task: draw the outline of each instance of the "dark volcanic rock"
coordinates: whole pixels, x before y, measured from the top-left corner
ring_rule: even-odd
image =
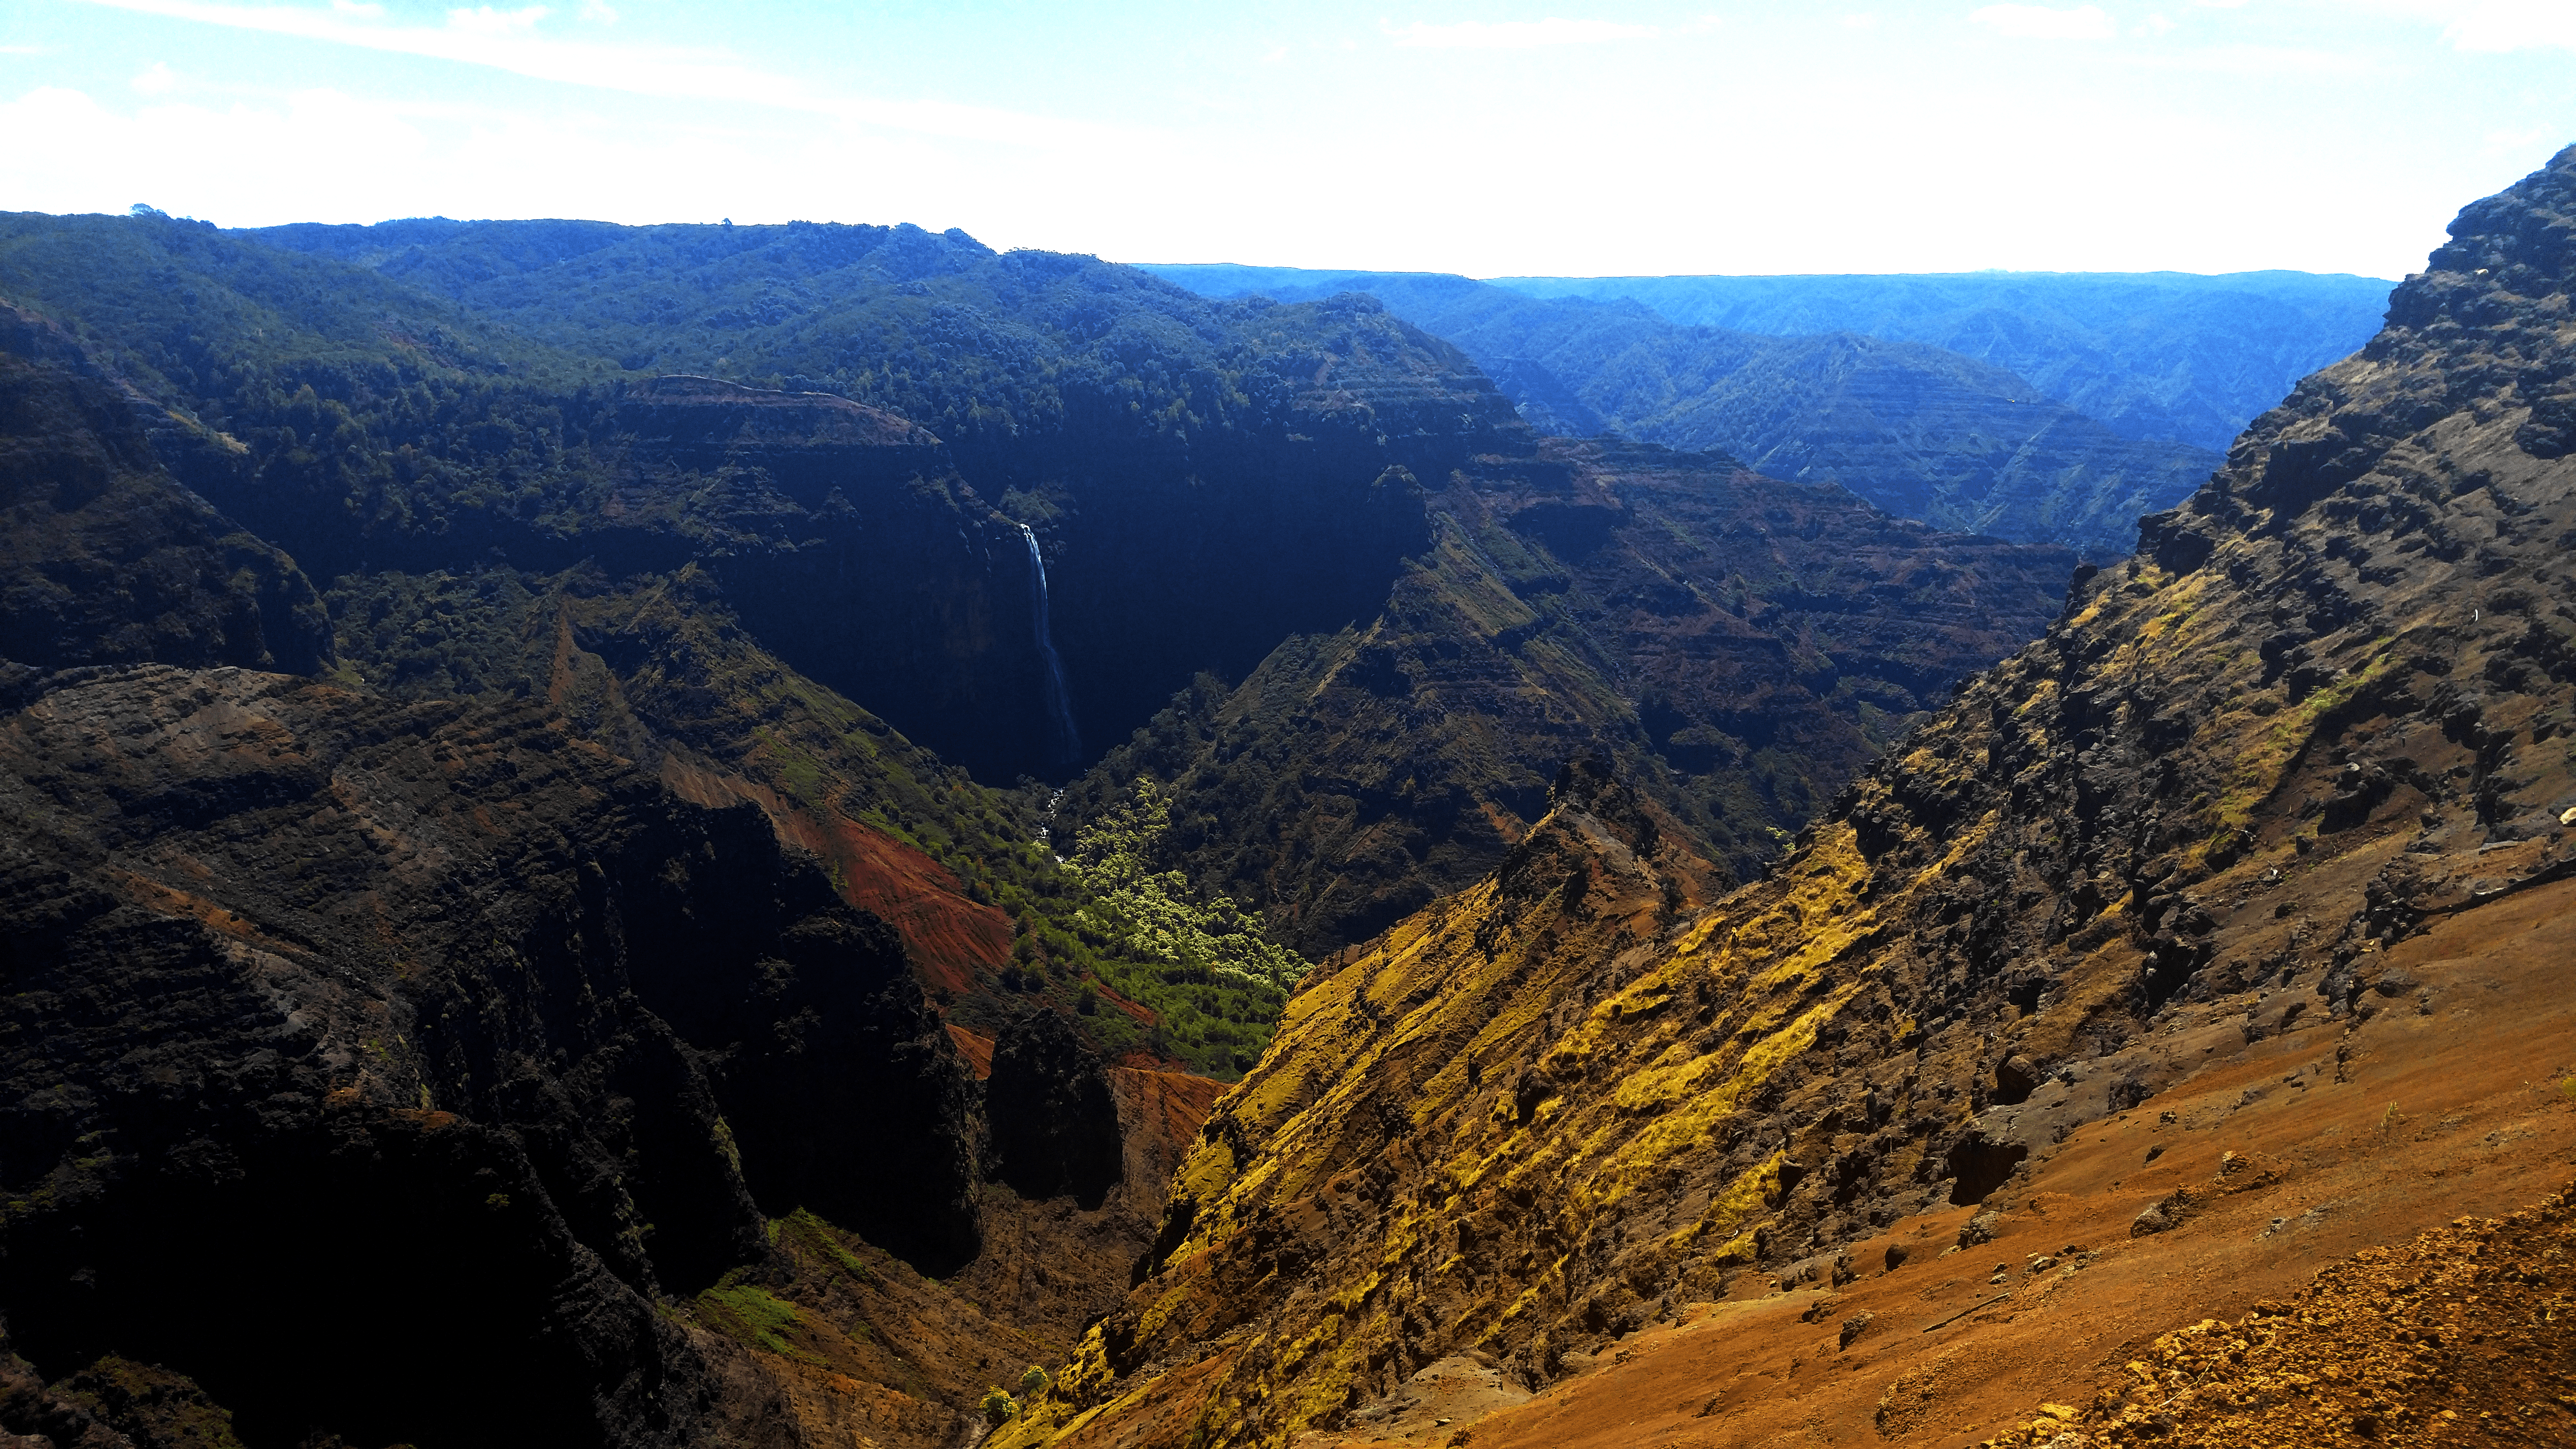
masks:
[[[225,664],[311,673],[332,658],[329,624],[313,588],[287,555],[240,530],[167,475],[136,420],[132,399],[107,383],[24,355],[43,342],[68,343],[21,314],[0,315],[0,374],[0,506],[8,521],[0,533],[0,668],[29,683],[35,673],[81,666],[151,661],[190,666]]]
[[[63,687],[0,723],[0,966],[8,1005],[0,1033],[1,1298],[20,1352],[57,1377],[112,1350],[187,1374],[236,1414],[250,1443],[293,1443],[311,1429],[366,1443],[703,1443],[718,1412],[753,1439],[784,1432],[732,1389],[727,1348],[655,1309],[768,1252],[762,1219],[810,1205],[937,1270],[973,1253],[971,1090],[883,924],[838,902],[819,870],[784,856],[758,812],[690,807],[529,708],[396,703],[250,671],[144,668]]]
[[[1123,1173],[1120,1122],[1104,1064],[1058,1013],[1040,1009],[1005,1027],[997,1037],[986,1093],[993,1148],[1001,1178],[1023,1197],[1037,1201],[1069,1193],[1083,1208],[1096,1208]]]

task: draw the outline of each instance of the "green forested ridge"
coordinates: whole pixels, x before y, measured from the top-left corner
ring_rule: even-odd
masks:
[[[1099,448],[1106,434],[1173,447],[1243,421],[1259,393],[1275,405],[1279,381],[1252,375],[1269,349],[1297,344],[1288,336],[1246,334],[1243,308],[1220,309],[1143,272],[1049,252],[994,253],[959,231],[933,235],[915,228],[792,223],[783,226],[602,228],[582,223],[394,223],[423,230],[411,244],[390,249],[363,228],[288,227],[247,234],[265,242],[367,261],[383,275],[437,292],[552,343],[644,373],[696,372],[769,386],[826,388],[897,412],[940,433],[980,484],[987,451],[1034,472],[1050,462],[1048,442],[1071,429],[1085,448]]]
[[[206,430],[241,444],[173,458],[186,482],[323,576],[366,561],[421,562],[531,536],[578,532],[595,511],[602,470],[592,448],[611,428],[616,367],[530,342],[471,310],[334,261],[276,251],[192,222],[159,217],[56,217],[25,213],[0,216],[0,294],[66,326],[108,370]]]

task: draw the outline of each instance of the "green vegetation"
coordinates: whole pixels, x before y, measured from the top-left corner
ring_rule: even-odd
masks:
[[[781,1244],[792,1251],[801,1250],[808,1255],[818,1255],[858,1282],[871,1284],[877,1280],[877,1270],[852,1252],[840,1231],[806,1209],[799,1208],[787,1218],[772,1220],[769,1227],[772,1242]]]
[[[979,1406],[989,1423],[999,1425],[1017,1417],[1020,1412],[1020,1404],[1001,1387],[995,1386],[988,1389]]]
[[[1169,798],[1148,780],[1139,779],[1129,799],[1078,832],[1072,857],[1026,883],[999,881],[995,897],[1015,915],[1015,975],[1005,983],[1068,1003],[1094,1037],[1113,1051],[1141,1049],[1231,1082],[1260,1059],[1292,989],[1311,964],[1268,938],[1261,916],[1222,896],[1203,899],[1184,872],[1156,869],[1156,848],[1168,828]]]
[[[697,1318],[703,1325],[746,1344],[785,1357],[818,1364],[826,1362],[796,1341],[801,1337],[800,1309],[757,1285],[738,1281],[741,1270],[735,1270],[716,1286],[701,1292],[696,1300]]]
[[[243,1449],[229,1411],[212,1401],[192,1379],[164,1368],[110,1354],[95,1361],[68,1380],[69,1399],[97,1416],[103,1427],[113,1429],[136,1444],[163,1449]],[[96,1441],[95,1431],[83,1435],[84,1441]]]
[[[334,262],[273,251],[196,223],[160,217],[56,217],[0,214],[0,293],[65,325],[103,362],[181,417],[242,451],[208,447],[205,475],[182,478],[321,578],[369,556],[381,561],[495,537],[496,529],[565,531],[594,513],[603,472],[590,447],[612,421],[616,366],[532,343],[456,305]]]
[[[1307,970],[1310,963],[1267,939],[1258,912],[1247,912],[1222,895],[1202,903],[1191,900],[1191,886],[1182,872],[1153,870],[1152,849],[1169,827],[1170,798],[1148,777],[1136,778],[1129,799],[1081,832],[1071,864],[1075,876],[1098,895],[1084,917],[1096,916],[1107,933],[1147,959],[1163,963],[1167,974],[1230,980],[1287,992]]]

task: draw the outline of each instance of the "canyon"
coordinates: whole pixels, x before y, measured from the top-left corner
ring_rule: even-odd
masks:
[[[1205,298],[1138,270],[910,228],[421,221],[231,232],[166,217],[0,217],[0,974],[0,1432],[62,1446],[160,1445],[1721,1443],[2556,1442],[2564,1438],[2565,1160],[2576,1144],[2565,999],[2576,698],[2566,307],[2576,265],[2576,152],[2463,215],[2363,349],[2306,379],[2217,458],[2046,409],[2088,452],[2048,498],[1999,471],[1942,484],[2010,377],[1948,409],[1898,387],[1873,406],[1893,494],[1770,473],[1812,430],[1751,453],[1651,431],[1529,349],[1488,358],[1462,311],[1552,306],[1440,278],[1303,298]],[[1916,342],[1763,345],[1732,396],[1797,412],[1826,353],[1969,377]]]

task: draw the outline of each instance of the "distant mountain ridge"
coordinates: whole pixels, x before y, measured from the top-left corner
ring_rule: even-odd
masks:
[[[1541,299],[1466,278],[1431,274],[1284,274],[1278,269],[1175,267],[1159,271],[1216,295],[1252,290],[1289,302],[1351,289],[1376,295],[1400,317],[1464,349],[1540,429],[1580,435],[1606,425],[1637,440],[1728,453],[1769,477],[1843,485],[1881,508],[1944,528],[2073,547],[2098,560],[2128,552],[2138,516],[2176,503],[2222,462],[2214,451],[2123,437],[2007,371],[1945,349],[1842,332],[1792,338],[1674,324],[1632,300]]]
[[[1887,340],[1925,343],[1997,366],[2131,440],[2180,442],[2221,453],[2252,418],[2280,401],[2299,378],[2358,349],[2379,328],[2392,282],[2379,278],[2273,270],[2227,274],[2032,272],[1748,276],[1494,277],[1489,284],[1532,297],[1634,302],[1667,322],[1776,336],[1855,332]],[[1213,296],[1265,291],[1284,298],[1344,276],[1425,277],[1440,275],[1212,264],[1144,264],[1144,269]]]
[[[2252,418],[2278,403],[2302,377],[2353,352],[2379,329],[2392,282],[2378,278],[2285,271],[2229,274],[1979,272],[1958,274],[1496,278],[1493,284],[1534,296],[1636,301],[1670,322],[1774,335],[1805,335],[1841,331],[1938,346],[2005,369],[2127,438],[2184,443],[2222,452]]]

